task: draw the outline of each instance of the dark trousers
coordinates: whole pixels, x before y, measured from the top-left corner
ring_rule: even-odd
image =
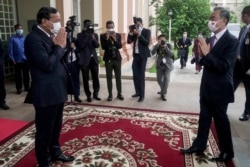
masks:
[[[241,64],[239,60],[237,60],[234,68],[233,80],[234,82],[234,88],[235,92],[241,82],[243,82],[245,89],[246,100],[245,103],[245,108],[244,113],[246,114],[250,114],[250,75],[245,74],[245,71],[243,71]]]
[[[71,75],[72,82],[73,86],[73,90],[74,96],[75,98],[79,97],[80,93],[80,82],[79,78],[80,68],[78,61],[73,61],[75,62],[70,63],[67,65],[70,73]]]
[[[0,105],[1,105],[5,104],[6,92],[5,88],[4,75],[4,70],[3,65],[0,65]]]
[[[63,113],[64,103],[63,103],[55,105],[46,107],[35,107],[36,112],[35,117],[36,132],[35,139],[35,150],[38,163],[41,166],[45,166],[49,164],[51,159],[51,157],[60,155],[62,152],[60,148],[59,139],[61,129],[62,125],[62,121]]]
[[[93,85],[93,96],[98,96],[99,91],[100,87],[99,78],[99,65],[95,62],[94,58],[91,58],[89,65],[86,67],[81,67],[83,81],[84,89],[85,93],[87,97],[91,97],[91,91],[89,89],[89,72],[90,70],[91,74]]]
[[[16,89],[18,90],[22,90],[22,85],[24,85],[25,90],[28,90],[29,88],[29,83],[30,81],[29,76],[29,72],[28,63],[26,62],[22,62],[24,63],[16,63],[15,66],[15,77]]]
[[[105,62],[106,74],[107,84],[108,88],[108,92],[111,97],[112,95],[112,89],[113,85],[112,83],[113,69],[114,71],[116,83],[117,93],[120,94],[121,94],[122,90],[121,85],[121,60],[113,60]]]
[[[232,138],[231,133],[230,123],[228,118],[227,113],[228,104],[219,104],[221,105],[212,104],[204,100],[200,100],[200,110],[199,121],[198,132],[197,137],[193,143],[193,146],[198,148],[205,151],[209,134],[210,126],[213,118],[219,142],[219,147],[221,152],[223,153],[227,153],[231,155],[234,155]]]
[[[132,64],[133,78],[135,90],[135,93],[141,97],[144,97],[145,95],[145,72],[146,68],[147,58],[141,58],[141,56],[137,54],[135,54],[134,57]]]

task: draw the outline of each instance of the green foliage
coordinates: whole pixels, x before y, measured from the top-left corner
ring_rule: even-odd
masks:
[[[155,19],[154,23],[158,25],[160,31],[165,34],[167,35],[169,31],[169,22],[170,16],[168,16],[168,12],[170,8],[171,10],[172,8],[173,14],[171,17],[172,22],[171,31],[172,40],[177,41],[182,35],[184,31],[187,31],[189,37],[193,38],[197,37],[198,32],[203,32],[203,34],[207,36],[209,35],[209,31],[207,27],[207,24],[210,13],[210,7],[209,0],[164,0],[162,6],[156,5],[159,2],[155,0],[151,0],[151,5],[154,5],[156,12],[157,18],[153,18]],[[151,19],[151,23],[153,23],[152,18]]]

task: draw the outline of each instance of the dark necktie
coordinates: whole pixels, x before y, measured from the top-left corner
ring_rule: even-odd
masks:
[[[209,42],[210,44],[210,51],[213,47],[215,42],[216,36],[215,35],[211,37]]]

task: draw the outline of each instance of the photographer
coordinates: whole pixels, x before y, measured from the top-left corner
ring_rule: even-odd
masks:
[[[91,95],[91,91],[89,89],[89,71],[91,71],[91,73],[93,84],[93,98],[97,100],[102,100],[98,96],[99,91],[100,87],[99,78],[99,70],[98,59],[96,51],[97,50],[95,49],[99,47],[98,36],[95,32],[94,34],[94,28],[93,30],[94,25],[92,24],[91,20],[84,20],[83,25],[84,26],[82,32],[77,34],[77,39],[76,46],[80,53],[79,63],[81,67],[83,82],[84,86],[84,90],[87,97],[87,101],[90,102],[92,101]]]
[[[103,50],[105,50],[103,59],[105,62],[106,74],[108,90],[109,95],[107,100],[111,102],[113,98],[112,91],[112,73],[114,69],[117,91],[118,92],[117,97],[120,100],[124,100],[124,98],[121,93],[122,90],[121,85],[121,62],[122,58],[119,51],[122,47],[121,39],[121,35],[120,34],[115,32],[114,29],[114,22],[112,21],[108,21],[107,20],[106,25],[107,32],[100,35],[101,45]]]
[[[66,25],[66,31],[68,32],[67,41],[67,50],[65,54],[65,57],[67,64],[68,69],[72,80],[73,90],[74,100],[78,102],[82,102],[82,101],[79,97],[80,93],[80,89],[79,72],[80,72],[79,59],[78,52],[77,52],[75,44],[76,40],[73,36],[74,26],[76,25],[74,21],[75,20],[69,20]]]
[[[154,46],[151,52],[154,54],[156,53],[156,61],[157,77],[157,81],[159,85],[161,90],[157,93],[161,95],[161,99],[164,101],[168,100],[166,99],[167,89],[169,84],[170,78],[170,73],[173,69],[173,53],[170,49],[167,43],[166,44],[166,39],[164,35],[162,34],[163,35],[159,35],[157,39],[158,39],[158,43]]]
[[[142,102],[144,101],[145,93],[145,73],[147,61],[147,58],[150,57],[150,52],[149,47],[151,36],[151,32],[149,29],[143,28],[142,19],[140,18],[134,18],[134,25],[130,26],[129,27],[130,31],[127,38],[127,42],[128,44],[133,43],[133,60],[132,64],[133,78],[135,90],[135,94],[132,95],[132,97],[139,97],[138,102]]]

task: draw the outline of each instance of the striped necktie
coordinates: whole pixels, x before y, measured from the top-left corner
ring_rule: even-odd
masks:
[[[209,42],[210,44],[210,51],[213,47],[215,42],[216,36],[215,35],[211,37]]]

